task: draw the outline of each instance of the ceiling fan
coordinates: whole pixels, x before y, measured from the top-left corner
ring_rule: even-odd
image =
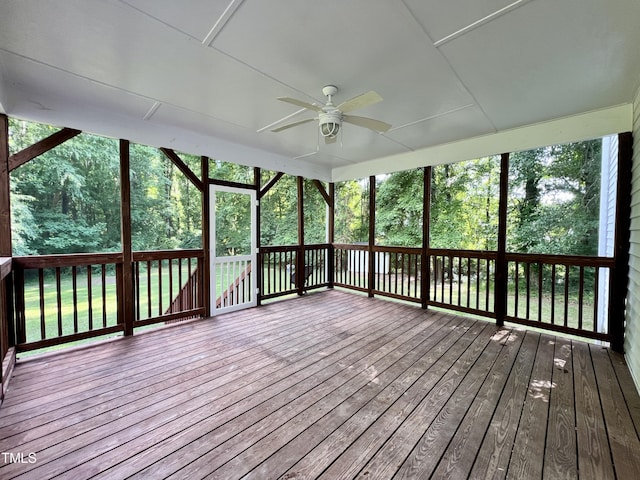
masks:
[[[390,124],[375,119],[345,114],[354,110],[377,103],[383,100],[379,94],[373,91],[362,94],[335,106],[332,97],[339,91],[335,85],[327,85],[321,90],[327,98],[326,104],[322,106],[287,97],[279,97],[278,100],[298,106],[318,113],[317,117],[307,119],[282,126],[270,131],[278,132],[316,120],[319,120],[319,129],[327,144],[336,142],[336,138],[343,122],[349,123],[383,133],[391,128]]]

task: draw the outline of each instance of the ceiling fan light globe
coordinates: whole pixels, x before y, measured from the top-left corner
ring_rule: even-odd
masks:
[[[333,138],[336,137],[339,131],[340,125],[338,122],[328,122],[320,124],[321,134],[325,137]]]

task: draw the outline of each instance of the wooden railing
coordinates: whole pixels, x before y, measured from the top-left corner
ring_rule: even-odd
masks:
[[[368,273],[369,269],[369,257],[368,246],[364,245],[334,244],[334,285],[359,291],[365,292],[369,291]]]
[[[491,317],[495,317],[494,300],[494,283],[496,252],[443,249],[430,249],[430,293],[429,304],[468,313]]]
[[[259,247],[259,264],[262,269],[262,273],[260,289],[262,299],[268,299],[291,294],[298,292],[298,287],[304,291],[324,287],[330,285],[330,272],[331,244],[318,244],[314,245],[307,245],[303,248],[299,246],[273,246]],[[304,260],[303,274],[299,275],[296,269],[298,256],[302,253]]]
[[[411,301],[421,302],[421,267],[422,257],[420,248],[400,247],[388,247],[377,246],[373,247],[374,257],[373,294]]]
[[[133,278],[135,297],[135,314],[134,326],[142,326],[154,323],[188,319],[205,315],[203,296],[204,292],[203,264],[204,254],[202,250],[169,250],[161,251],[133,252]]]
[[[118,307],[122,292],[122,253],[101,254],[51,255],[13,258],[12,267],[14,272],[16,348],[21,352],[123,331],[123,325]]]
[[[504,321],[575,335],[585,338],[611,341],[607,305],[602,297],[607,291],[614,262],[614,258],[507,253],[506,258],[504,297],[497,299],[497,252],[442,249],[428,249],[427,268],[422,265],[423,255],[421,248],[373,246],[373,262],[369,261],[369,246],[334,244],[335,286],[423,304],[497,319],[496,302],[501,301],[505,308]],[[422,285],[423,272],[427,272],[427,285]]]
[[[614,266],[614,259],[606,257],[594,257],[518,254],[508,253],[506,257],[508,264],[508,295],[506,320],[514,323],[608,341],[610,331],[607,306],[601,297],[608,290],[611,271]]]

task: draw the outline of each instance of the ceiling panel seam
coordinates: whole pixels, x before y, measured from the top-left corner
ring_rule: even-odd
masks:
[[[405,0],[403,0],[402,4],[413,20],[418,26],[428,40],[434,47],[449,68],[452,74],[457,80],[465,91],[473,100],[474,104],[478,106],[478,108],[489,124],[495,133],[498,131],[497,127],[474,95],[455,69],[453,67],[449,60],[439,48],[435,47],[433,40],[413,12],[410,7],[406,4]]]
[[[522,6],[532,0],[516,0],[516,1],[472,23],[456,31],[433,43],[436,48],[473,30],[494,20],[499,17],[508,13]]]

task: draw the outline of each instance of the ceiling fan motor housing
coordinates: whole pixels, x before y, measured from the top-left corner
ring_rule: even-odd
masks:
[[[334,138],[336,137],[339,131],[342,121],[342,113],[338,110],[334,110],[332,111],[319,113],[319,122],[321,134],[325,137]]]

